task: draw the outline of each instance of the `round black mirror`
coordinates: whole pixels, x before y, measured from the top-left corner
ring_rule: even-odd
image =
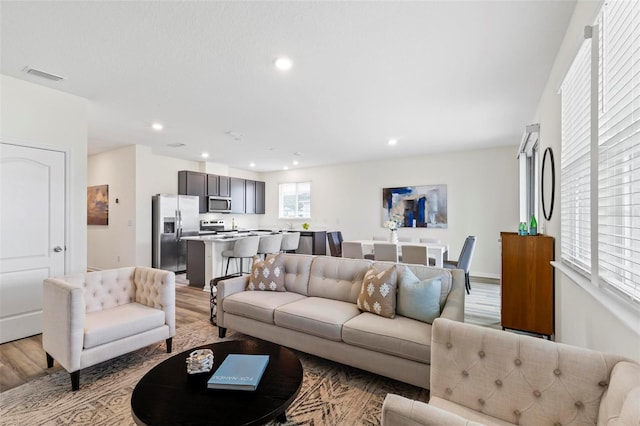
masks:
[[[553,153],[551,148],[547,147],[544,152],[542,166],[541,185],[543,214],[546,220],[550,220],[553,212],[555,193],[555,166]]]

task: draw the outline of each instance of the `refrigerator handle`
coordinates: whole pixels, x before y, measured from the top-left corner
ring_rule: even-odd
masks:
[[[176,231],[175,230],[176,237],[176,241],[179,241],[180,238],[181,228],[180,212],[177,208],[175,211],[175,215]]]

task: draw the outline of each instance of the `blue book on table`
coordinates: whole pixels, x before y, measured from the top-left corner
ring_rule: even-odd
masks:
[[[269,361],[269,355],[229,354],[208,381],[207,386],[211,389],[223,389],[255,391]]]

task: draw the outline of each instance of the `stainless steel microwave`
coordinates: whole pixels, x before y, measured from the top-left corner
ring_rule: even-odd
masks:
[[[231,213],[231,197],[209,196],[208,199],[208,212],[215,213]]]

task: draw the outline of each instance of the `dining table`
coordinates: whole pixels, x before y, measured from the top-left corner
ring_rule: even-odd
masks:
[[[447,244],[429,243],[423,243],[407,241],[399,241],[397,243],[399,256],[401,253],[401,247],[404,245],[421,246],[427,248],[427,254],[429,258],[435,259],[435,267],[443,267],[444,257],[445,252],[447,252],[449,248]],[[367,254],[373,254],[374,243],[385,243],[385,241],[373,240],[353,240],[351,241],[363,244],[363,251]]]

